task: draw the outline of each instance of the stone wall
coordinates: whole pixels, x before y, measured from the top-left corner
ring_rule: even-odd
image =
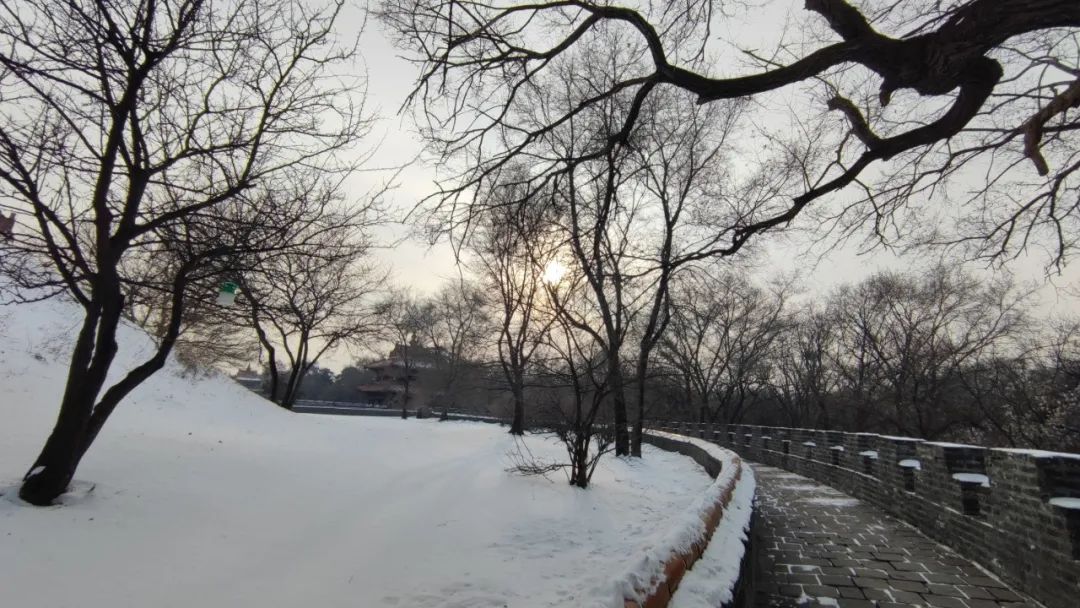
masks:
[[[742,425],[721,426],[690,423],[659,424],[659,429],[708,439],[752,461],[783,468],[825,483],[870,503],[920,529],[924,533],[987,568],[1007,582],[1053,608],[1073,608],[1080,598],[1080,454],[987,448],[871,434]]]

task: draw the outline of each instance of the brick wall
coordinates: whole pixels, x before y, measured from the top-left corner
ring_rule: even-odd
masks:
[[[659,426],[662,430],[710,439],[750,460],[790,470],[840,489],[917,527],[926,534],[966,556],[1052,608],[1073,608],[1080,597],[1080,454],[995,449],[871,434],[742,425],[725,426],[670,422]]]

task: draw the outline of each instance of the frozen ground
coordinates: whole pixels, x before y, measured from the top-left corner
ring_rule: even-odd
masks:
[[[34,458],[52,423],[62,385],[68,338],[79,321],[76,308],[56,302],[0,308],[0,523],[0,605],[59,608],[185,607],[446,607],[621,606],[613,584],[637,552],[662,538],[671,521],[712,482],[689,458],[649,449],[642,461],[604,460],[587,492],[569,487],[562,478],[522,478],[504,472],[513,442],[502,427],[484,424],[290,414],[274,407],[227,380],[182,378],[174,366],[161,373],[120,406],[81,466],[77,478],[95,486],[87,495],[69,497],[64,506],[41,509],[24,506],[14,497],[14,484]],[[125,329],[119,359],[131,365],[131,348],[148,348],[144,335]],[[560,446],[534,437],[529,448],[542,456],[561,457]]]

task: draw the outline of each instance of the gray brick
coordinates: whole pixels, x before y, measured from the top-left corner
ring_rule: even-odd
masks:
[[[926,586],[931,594],[941,595],[955,597],[965,597],[963,593],[954,585],[947,585],[931,583]]]
[[[866,578],[872,578],[885,579],[890,578],[888,574],[880,570],[864,568],[854,568],[852,571],[854,576]]]
[[[868,588],[862,588],[861,590],[867,599],[881,601],[892,601],[894,598],[888,589]]]
[[[842,559],[834,559],[830,560],[834,566],[847,567],[858,567],[862,566],[864,562],[855,559],[847,558]]]
[[[889,583],[891,587],[900,590],[921,593],[925,593],[928,591],[926,584],[913,581],[908,581],[894,580]]]
[[[964,581],[961,577],[954,574],[943,574],[935,572],[929,572],[924,575],[927,580],[932,583],[950,584],[955,585],[963,584]]]
[[[840,597],[839,593],[835,587],[832,587],[820,585],[810,585],[802,587],[807,596],[816,597],[821,597],[836,598]]]
[[[854,587],[838,587],[837,589],[841,598],[861,599],[865,599],[866,597],[861,589]]]
[[[802,594],[802,587],[795,585],[779,585],[779,594],[784,596],[791,597],[800,597]]]
[[[929,594],[922,596],[928,605],[937,608],[968,608],[966,603],[958,598],[945,596],[941,596]]]
[[[925,582],[925,579],[923,573],[915,572],[893,572],[888,575],[892,579],[908,581]]]
[[[980,587],[976,587],[967,585],[959,585],[958,589],[965,594],[968,598],[981,599],[994,599],[994,597],[990,591],[990,590]]]
[[[913,604],[918,604],[923,602],[921,595],[910,591],[894,590],[889,590],[894,600],[902,602]]]
[[[968,584],[983,587],[1004,588],[1006,587],[1001,581],[984,576],[969,576],[964,578]]]
[[[996,599],[1008,602],[1022,602],[1023,598],[1008,589],[1002,589],[992,588],[990,591]]]
[[[880,579],[867,578],[861,577],[855,577],[853,580],[856,586],[863,588],[875,588],[884,589],[889,588],[889,584],[887,581]]]

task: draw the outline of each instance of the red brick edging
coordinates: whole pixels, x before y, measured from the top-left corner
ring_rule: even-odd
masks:
[[[734,455],[728,464],[735,467],[735,472],[729,479],[727,486],[722,490],[717,500],[702,516],[704,527],[703,537],[696,542],[686,552],[674,552],[664,561],[662,576],[652,581],[651,590],[636,589],[638,597],[644,597],[644,601],[624,597],[624,608],[667,608],[684,575],[704,553],[730,502],[736,486],[742,475],[742,460]]]

